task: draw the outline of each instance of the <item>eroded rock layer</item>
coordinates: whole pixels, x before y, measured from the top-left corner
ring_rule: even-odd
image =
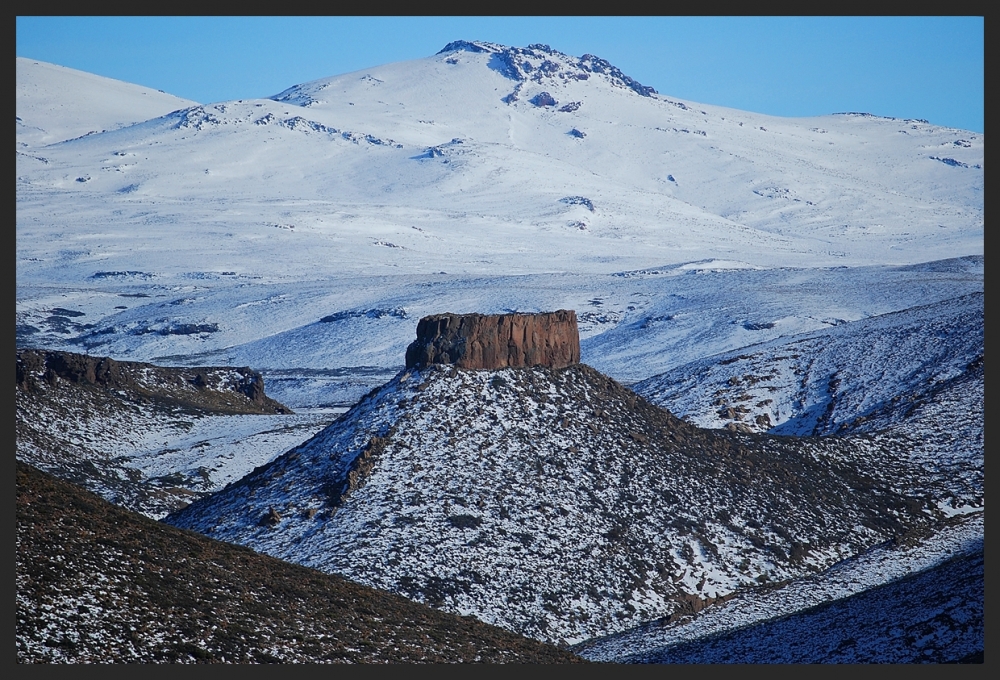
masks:
[[[446,313],[422,318],[417,326],[417,339],[409,345],[406,354],[406,364],[408,368],[437,364],[452,364],[460,368],[477,369],[542,366],[553,368],[561,368],[578,363],[580,359],[580,346],[576,315],[573,310],[560,310],[553,312],[532,314],[526,313],[495,315]]]
[[[112,390],[124,390],[139,396],[220,413],[291,413],[290,409],[266,396],[261,374],[248,368],[226,367],[163,367],[145,363],[125,361],[68,352],[31,349],[17,350],[16,375],[17,388],[27,392],[39,392],[41,382],[50,387],[60,384],[97,387]]]

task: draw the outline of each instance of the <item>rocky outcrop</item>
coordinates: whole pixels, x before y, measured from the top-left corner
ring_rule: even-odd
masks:
[[[52,387],[63,385],[88,386],[130,393],[134,396],[222,413],[291,413],[290,409],[265,395],[263,376],[250,368],[222,367],[174,368],[60,351],[22,349],[17,351],[16,370],[16,385],[24,392],[38,392],[42,384]]]
[[[551,94],[547,92],[542,92],[530,99],[531,103],[538,107],[556,106],[557,102]]]
[[[642,85],[605,60],[590,54],[585,54],[578,58],[561,53],[544,44],[531,44],[527,48],[509,47],[490,42],[461,40],[449,43],[438,54],[459,51],[493,54],[490,68],[519,83],[530,81],[537,83],[573,80],[584,81],[596,73],[615,87],[626,88],[642,96],[650,97],[657,93],[653,87]]]
[[[518,313],[499,315],[467,314],[441,314],[421,318],[417,328],[417,338],[408,348],[406,354],[406,367],[411,368],[435,364],[449,364],[468,369],[497,369],[511,367],[543,366],[553,368],[562,368],[580,362],[580,346],[576,315],[571,309],[546,313]]]

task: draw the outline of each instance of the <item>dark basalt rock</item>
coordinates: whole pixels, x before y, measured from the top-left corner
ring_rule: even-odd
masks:
[[[63,384],[125,391],[137,397],[197,407],[211,411],[230,413],[291,413],[290,409],[266,396],[262,374],[245,367],[207,367],[195,368],[163,367],[140,362],[120,361],[107,357],[99,357],[68,352],[33,349],[17,350],[16,369],[16,386],[27,392],[39,392],[42,383],[51,386]]]
[[[582,196],[568,196],[560,199],[560,202],[569,205],[581,205],[585,207],[591,212],[595,212],[595,206],[591,200]]]
[[[642,96],[650,97],[657,93],[654,88],[642,85],[605,60],[588,53],[579,58],[571,57],[542,44],[532,44],[526,48],[510,47],[488,42],[459,40],[449,43],[438,54],[460,51],[492,54],[488,67],[508,78],[521,83],[530,80],[541,84],[546,78],[553,79],[586,81],[594,74],[600,74],[614,86],[629,89]]]
[[[554,368],[562,368],[580,362],[580,348],[576,314],[571,310],[560,310],[555,312],[531,314],[518,313],[499,315],[467,314],[461,315],[449,313],[425,317],[418,323],[416,340],[406,349],[406,366],[410,368],[436,364],[452,364],[459,368],[478,369],[497,369],[511,367],[544,366]]]
[[[541,92],[529,101],[537,107],[554,106],[558,103],[551,94],[547,92]]]

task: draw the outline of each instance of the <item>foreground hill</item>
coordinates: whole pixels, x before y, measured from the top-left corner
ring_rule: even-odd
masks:
[[[359,663],[468,662],[564,663],[579,661],[574,655],[470,619],[442,613],[395,596],[164,525],[114,506],[72,484],[54,478],[30,466],[17,463],[16,603],[16,643],[18,663],[193,663],[330,662]]]
[[[946,517],[943,495],[956,492],[940,479],[948,474],[912,463],[899,443],[845,438],[790,438],[705,430],[684,422],[585,365],[468,370],[440,364],[414,365],[369,395],[322,433],[243,479],[167,518],[168,522],[443,607],[465,613],[539,639],[572,643],[696,609],[749,586],[784,581],[818,571],[879,543]]]

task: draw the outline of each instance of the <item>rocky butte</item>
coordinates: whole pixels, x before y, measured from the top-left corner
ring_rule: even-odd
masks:
[[[406,368],[415,368],[433,364],[449,364],[468,369],[494,369],[539,366],[562,368],[578,363],[580,359],[580,343],[575,311],[569,310],[542,313],[516,313],[496,315],[448,313],[424,317],[418,323],[416,340],[406,349]]]

